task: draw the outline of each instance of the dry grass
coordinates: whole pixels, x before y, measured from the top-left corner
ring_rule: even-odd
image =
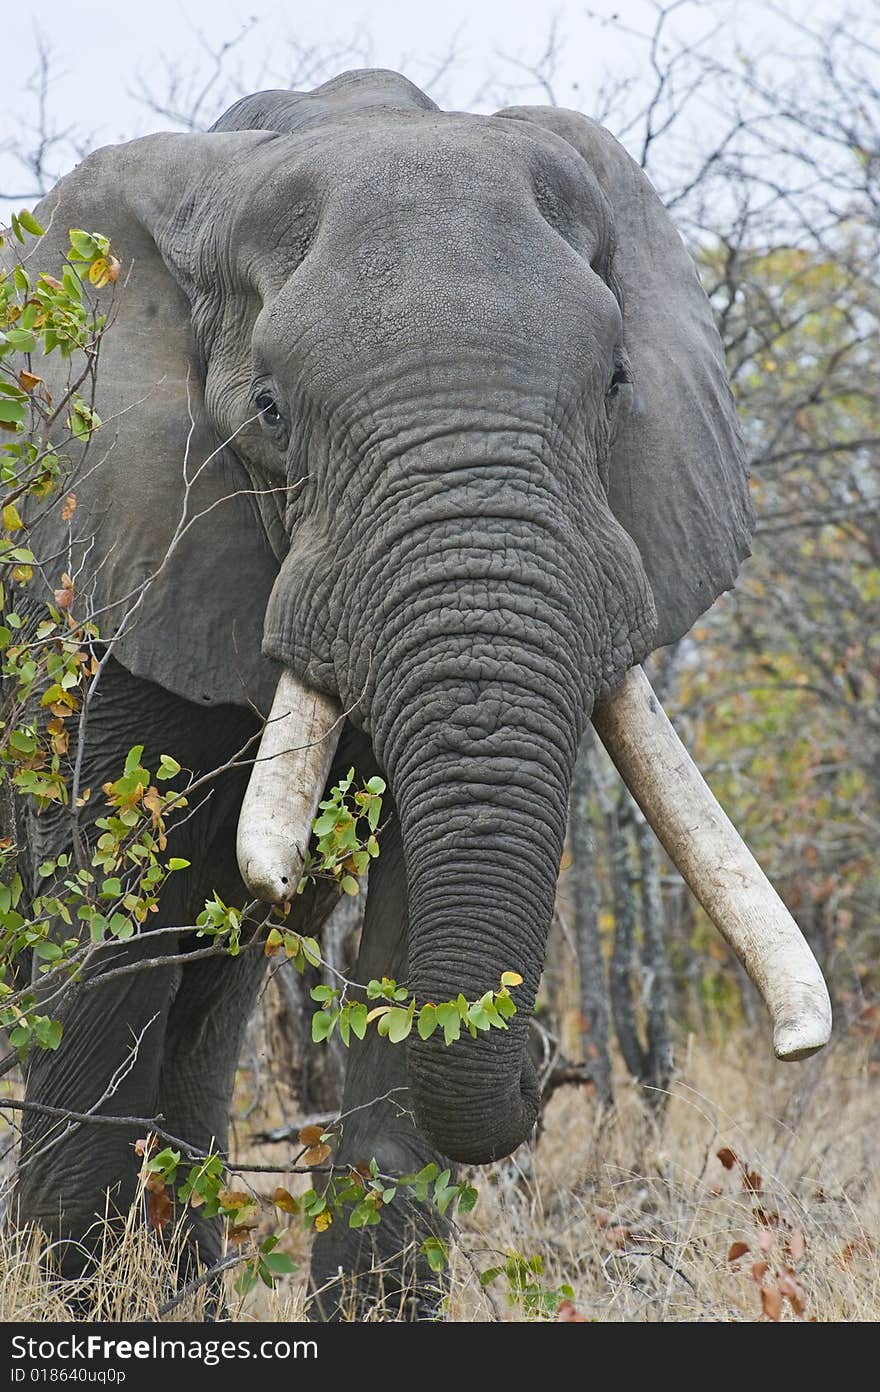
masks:
[[[544,1272],[535,1278],[534,1304],[565,1283],[573,1288],[573,1308],[583,1319],[640,1321],[753,1320],[762,1315],[762,1295],[751,1264],[766,1261],[764,1301],[775,1311],[779,1272],[810,1320],[861,1321],[880,1317],[880,1165],[877,1158],[877,1068],[867,1047],[844,1041],[817,1059],[793,1067],[755,1059],[756,1041],[744,1038],[718,1051],[691,1039],[661,1116],[646,1119],[635,1088],[619,1077],[617,1110],[603,1117],[583,1090],[561,1089],[552,1100],[538,1146],[475,1175],[480,1201],[467,1219],[452,1263],[449,1317],[454,1320],[522,1319],[532,1312],[511,1300],[505,1276],[482,1289],[477,1273],[502,1263],[509,1251],[543,1258]],[[173,1251],[163,1253],[141,1224],[138,1210],[130,1216],[124,1243],[104,1254],[93,1317],[118,1321],[157,1316],[173,1288]],[[0,1251],[0,1320],[71,1318],[38,1261],[34,1236],[7,1232]],[[293,1228],[284,1241],[301,1268],[272,1292],[259,1289],[243,1302],[229,1290],[231,1319],[302,1319],[308,1238]],[[202,1287],[164,1318],[201,1318],[205,1294]],[[259,1192],[270,1195],[276,1181],[298,1187],[279,1170],[278,1176],[257,1175]],[[749,1251],[734,1262],[727,1258],[733,1243],[747,1244]],[[727,1169],[717,1154],[727,1148],[738,1157]],[[784,1299],[780,1317],[796,1318],[791,1300]],[[282,1150],[262,1147],[258,1158],[265,1162]]]

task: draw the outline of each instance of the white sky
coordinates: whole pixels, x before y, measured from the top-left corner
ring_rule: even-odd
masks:
[[[557,17],[560,53],[555,89],[558,102],[591,111],[601,82],[645,71],[644,45],[634,36],[623,38],[602,20],[616,13],[634,29],[646,31],[655,15],[652,0],[594,0],[593,11],[574,0],[545,5],[538,0],[442,0],[429,4],[414,0],[308,0],[288,4],[241,0],[142,0],[149,22],[135,22],[132,0],[102,6],[73,0],[42,0],[37,7],[8,3],[0,19],[5,71],[0,101],[0,193],[24,194],[30,181],[7,152],[12,142],[33,143],[34,97],[25,90],[36,61],[35,24],[52,47],[52,80],[48,106],[55,129],[76,128],[80,150],[173,126],[171,121],[148,111],[136,96],[139,80],[161,94],[167,91],[167,64],[175,64],[184,79],[211,72],[210,50],[236,37],[254,16],[256,23],[228,62],[230,75],[240,75],[248,91],[286,83],[292,60],[289,40],[294,37],[302,47],[342,50],[369,37],[371,49],[364,62],[342,57],[333,67],[382,66],[399,69],[416,82],[424,82],[455,41],[456,61],[433,95],[445,105],[487,109],[506,102],[546,100],[509,58],[533,63],[541,56],[553,16]],[[783,31],[772,3],[762,0],[689,0],[676,11],[672,27],[690,40],[719,24],[712,48],[732,60],[738,48],[767,53]],[[841,6],[833,0],[781,0],[778,7],[814,26],[839,16]],[[209,123],[238,93],[220,85],[204,108]],[[63,172],[78,157],[70,145],[61,144],[49,161],[53,175]],[[519,91],[503,84],[525,83]]]

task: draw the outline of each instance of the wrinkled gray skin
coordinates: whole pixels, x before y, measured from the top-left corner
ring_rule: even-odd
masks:
[[[593,703],[654,647],[678,637],[734,578],[752,529],[742,452],[716,334],[692,265],[650,186],[611,136],[580,115],[536,107],[484,117],[444,112],[397,74],[358,71],[307,94],[268,92],[241,101],[206,135],[162,135],[97,152],[62,182],[37,212],[52,227],[39,261],[54,270],[70,224],[107,232],[130,277],[100,362],[99,408],[110,450],[93,445],[70,537],[56,507],[36,530],[40,553],[85,555],[104,636],[114,632],[133,587],[159,566],[183,507],[182,458],[187,455],[194,523],[118,639],[90,727],[85,782],[99,788],[136,740],[199,771],[224,762],[259,725],[283,665],[351,711],[332,777],[349,764],[388,776],[394,816],[373,869],[357,979],[388,973],[406,981],[421,1001],[483,994],[509,968],[524,975],[512,1028],[447,1048],[436,1038],[394,1049],[372,1035],[352,1048],[344,1109],[399,1091],[346,1121],[340,1159],[376,1158],[392,1174],[441,1158],[480,1163],[505,1155],[530,1135],[539,1099],[525,1044],[550,922],[575,754]],[[262,975],[256,955],[135,974],[86,992],[69,1010],[62,1050],[31,1064],[29,1097],[85,1110],[102,1093],[135,1033],[154,1017],[130,1072],[103,1112],[165,1117],[167,1129],[199,1145],[226,1144],[226,1110],[241,1036]],[[22,1170],[21,1207],[57,1232],[81,1236],[109,1186],[119,1207],[132,1193],[131,1131],[84,1126]],[[173,841],[194,869],[176,877],[156,924],[189,923],[207,891],[244,903],[232,843],[245,773],[232,771]],[[315,1243],[315,1283],[369,1267],[375,1240],[404,1317],[427,1312],[431,1300],[391,1257],[403,1238],[394,1210],[364,1237],[337,1223]],[[27,828],[31,865],[66,842],[65,817],[46,815]],[[327,901],[297,902],[291,926],[316,929]],[[218,1232],[202,1224],[200,1256],[217,1256]],[[29,1144],[47,1136],[47,1122],[28,1117]],[[338,1285],[323,1296],[322,1313],[334,1314]],[[427,1220],[411,1212],[420,1241]]]

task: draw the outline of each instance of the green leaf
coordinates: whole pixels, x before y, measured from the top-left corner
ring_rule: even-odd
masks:
[[[301,940],[302,951],[308,963],[315,967],[320,966],[321,962],[320,947],[318,943],[313,937],[303,936]]]
[[[0,421],[16,424],[23,422],[26,412],[26,407],[21,403],[15,400],[10,399],[3,397],[0,401]]]
[[[266,1254],[262,1257],[262,1261],[274,1275],[288,1275],[296,1272],[297,1267],[292,1258],[287,1254],[274,1251]]]
[[[252,1264],[248,1264],[245,1268],[235,1280],[233,1286],[236,1294],[243,1297],[250,1293],[257,1284],[258,1278],[257,1274]]]
[[[420,1038],[426,1040],[432,1035],[439,1025],[436,1008],[433,1004],[427,1003],[420,1009],[417,1027]]]
[[[473,1210],[478,1200],[478,1191],[472,1186],[466,1183],[462,1183],[459,1187],[458,1212],[463,1213],[467,1213]]]
[[[497,992],[495,1003],[498,1013],[505,1019],[510,1018],[517,1013],[517,1007],[513,1000],[506,991]]]
[[[99,254],[99,249],[95,240],[92,236],[80,229],[70,228],[69,233],[70,244],[76,255],[76,259],[91,261]]]
[[[36,339],[34,334],[27,329],[11,328],[6,331],[6,339],[9,346],[16,351],[26,353],[33,353],[36,348]]]
[[[422,1251],[426,1257],[429,1266],[431,1270],[438,1273],[444,1270],[448,1264],[448,1250],[445,1243],[437,1237],[429,1237],[422,1245]]]
[[[352,897],[357,896],[361,890],[358,881],[350,875],[345,875],[341,881],[341,887],[344,893]]]
[[[167,863],[169,871],[179,871],[190,867],[191,863],[189,860],[178,857],[171,857]]]
[[[44,235],[44,230],[36,220],[31,212],[25,210],[21,210],[18,215],[18,220],[23,228],[34,236],[40,236]]]
[[[368,1007],[362,1002],[357,1002],[350,1007],[349,1016],[352,1031],[361,1040],[366,1036]]]
[[[144,746],[142,745],[132,747],[126,758],[124,769],[125,775],[133,775],[138,771],[143,753]]]
[[[459,1039],[461,1030],[461,1018],[457,1004],[453,1002],[447,1002],[436,1007],[437,1022],[443,1028],[445,1044],[449,1046]]]
[[[155,775],[157,780],[162,781],[169,779],[177,775],[181,771],[181,766],[177,761],[167,754],[160,755],[160,763]]]
[[[34,953],[41,960],[50,961],[56,961],[62,958],[64,954],[63,950],[59,944],[50,940],[44,940],[35,944],[34,949]]]
[[[312,1038],[314,1042],[323,1042],[331,1035],[336,1022],[335,1017],[325,1011],[317,1011],[312,1018]]]
[[[390,1010],[384,1018],[386,1026],[387,1036],[391,1043],[398,1043],[405,1039],[410,1033],[412,1024],[412,1011],[396,1007]]]
[[[35,1022],[34,1035],[38,1043],[43,1049],[51,1051],[57,1050],[61,1042],[63,1027],[60,1021],[53,1021],[42,1017]]]

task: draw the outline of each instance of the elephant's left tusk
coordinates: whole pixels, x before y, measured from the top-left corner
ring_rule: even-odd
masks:
[[[601,739],[662,845],[742,964],[763,997],[774,1025],[774,1048],[778,1058],[788,1060],[804,1058],[827,1043],[831,1028],[831,1008],[827,988],[817,961],[794,920],[709,789],[666,716],[641,667],[634,667],[617,689],[595,707],[592,718]]]
[[[238,824],[237,855],[240,872],[250,892],[263,902],[282,903],[295,896],[311,833],[311,829],[342,729],[342,711],[336,700],[310,689],[289,672],[282,673],[242,805]]]

